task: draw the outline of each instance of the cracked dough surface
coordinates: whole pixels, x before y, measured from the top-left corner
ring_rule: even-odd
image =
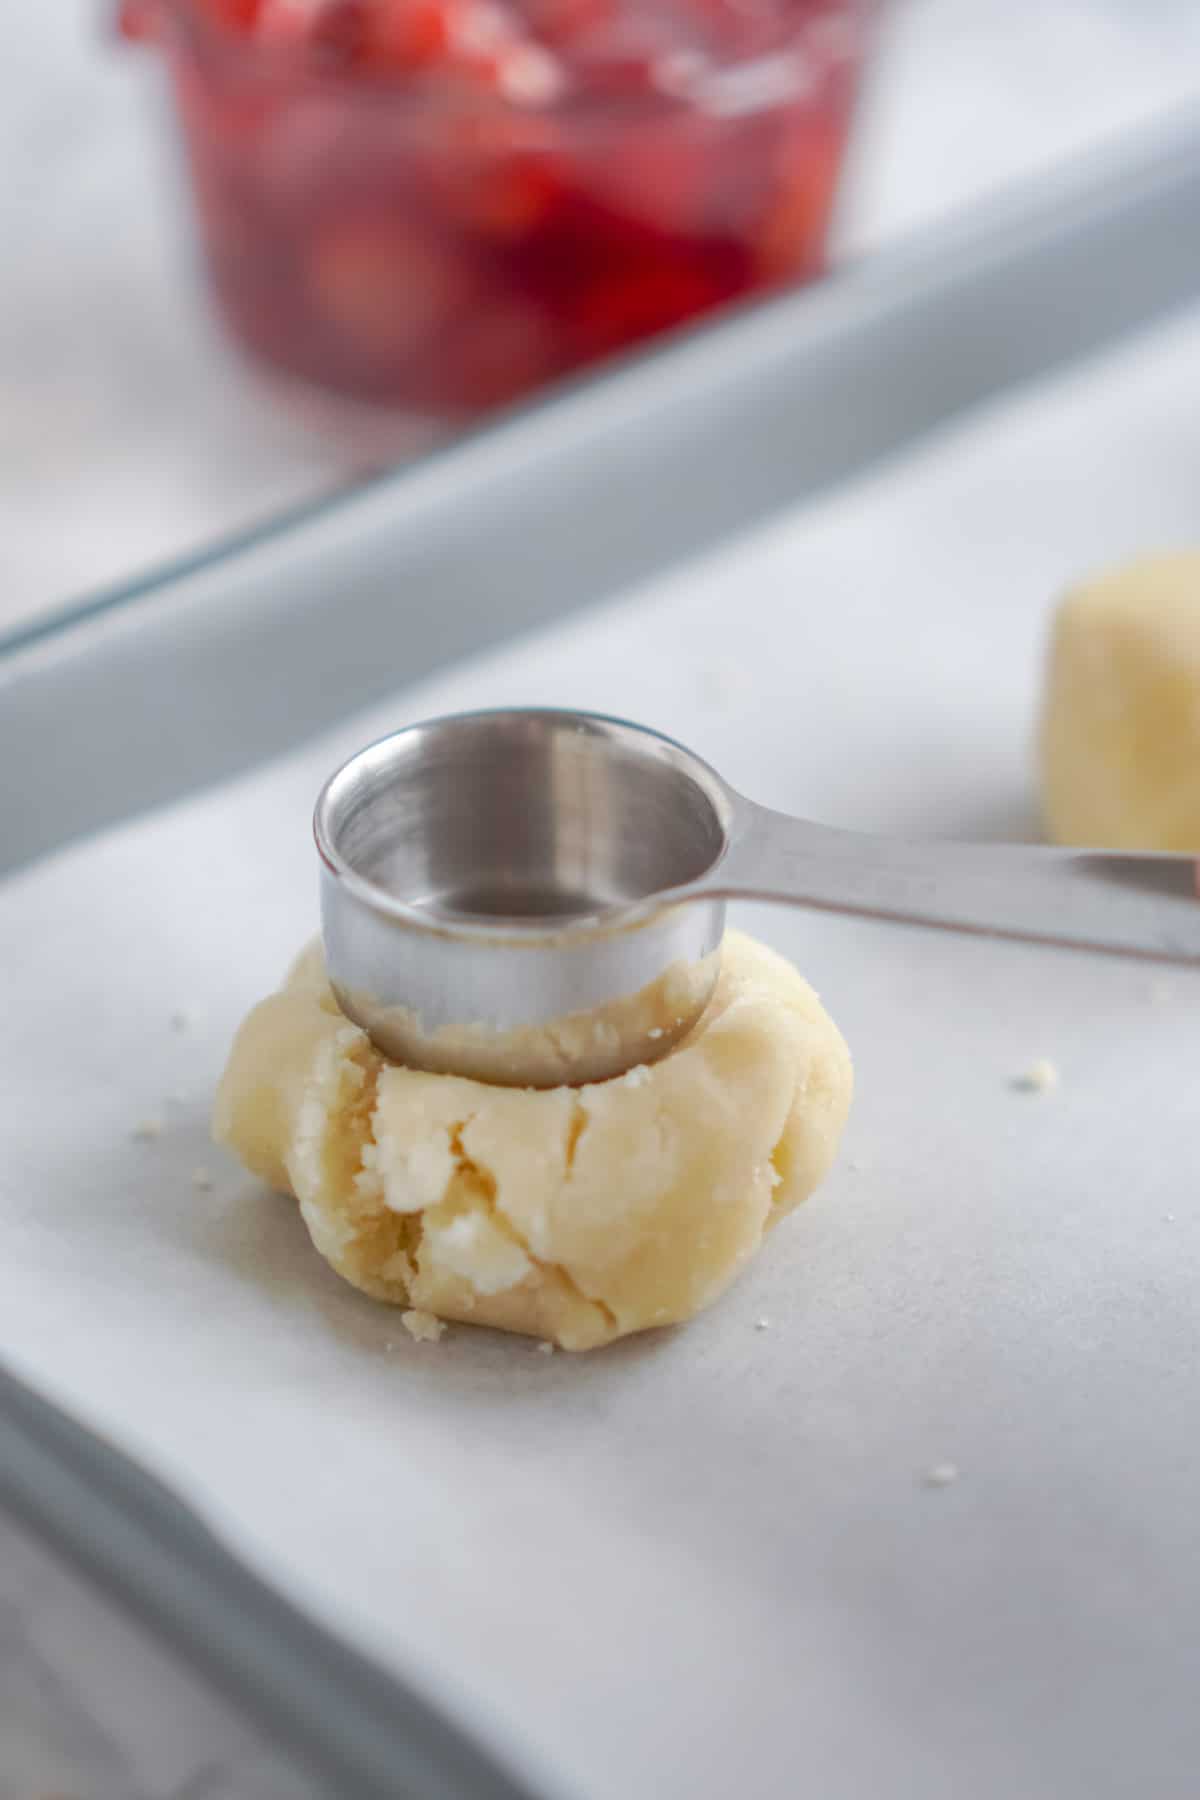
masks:
[[[593,1086],[532,1091],[392,1066],[336,1007],[317,945],[304,952],[284,987],[253,1010],[238,1033],[218,1095],[214,1131],[258,1177],[295,1196],[316,1249],[347,1280],[377,1298],[444,1318],[534,1335],[569,1349],[587,1349],[632,1332],[686,1319],[717,1298],[759,1247],[766,1232],[816,1188],[832,1161],[851,1098],[852,1072],[847,1047],[814,992],[786,960],[742,934],[728,934],[714,1001],[689,1037],[658,1063]]]

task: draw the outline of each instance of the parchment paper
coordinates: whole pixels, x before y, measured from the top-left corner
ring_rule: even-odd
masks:
[[[1124,553],[1200,536],[1200,317],[1192,316],[1035,395],[1016,398],[839,495],[597,613],[431,684],[405,692],[403,612],[437,596],[397,596],[396,702],[275,768],[75,849],[12,883],[0,897],[3,969],[0,1351],[25,1377],[169,1478],[247,1558],[564,1795],[585,1799],[1060,1800],[1194,1795],[1199,1745],[1198,1565],[1200,980],[1125,963],[759,909],[742,917],[810,973],[856,1051],[859,1088],[843,1157],[830,1180],[718,1308],[689,1327],[578,1359],[459,1327],[436,1346],[410,1342],[396,1315],[344,1287],[314,1255],[292,1206],[263,1192],[207,1143],[207,1107],[233,1027],[316,925],[309,805],[333,762],[380,730],[440,709],[511,701],[617,709],[680,735],[758,799],[839,823],[993,837],[1031,832],[1028,738],[1048,605],[1064,581]],[[1062,1070],[1056,1093],[1019,1093],[1012,1081],[1041,1056]]]

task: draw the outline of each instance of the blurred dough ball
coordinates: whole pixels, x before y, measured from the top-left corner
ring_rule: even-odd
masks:
[[[1055,621],[1040,728],[1040,769],[1044,817],[1051,836],[1065,845],[1200,852],[1200,550],[1145,558],[1080,586],[1064,598]]]
[[[850,1102],[853,1072],[845,1043],[810,987],[787,961],[745,936],[726,937],[717,993],[694,1032],[658,1063],[592,1086],[534,1091],[497,1086],[390,1065],[337,1008],[317,949],[304,954],[283,989],[254,1008],[238,1033],[218,1095],[214,1131],[254,1173],[295,1197],[316,1249],[346,1279],[376,1298],[429,1314],[542,1337],[569,1349],[585,1349],[636,1331],[686,1319],[720,1295],[759,1247],[766,1232],[816,1188],[832,1161]]]

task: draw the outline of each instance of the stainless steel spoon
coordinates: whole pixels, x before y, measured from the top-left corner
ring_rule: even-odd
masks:
[[[563,711],[521,710],[458,715],[410,727],[361,750],[329,780],[316,803],[315,836],[322,863],[322,922],[329,974],[341,1005],[388,1056],[414,1066],[529,1087],[607,1079],[662,1055],[693,1026],[715,987],[728,900],[765,900],[940,928],[1200,965],[1200,911],[1192,857],[894,839],[835,829],[775,813],[744,798],[684,747],[650,730],[608,717]]]

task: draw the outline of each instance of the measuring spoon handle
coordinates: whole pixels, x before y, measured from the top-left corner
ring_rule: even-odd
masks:
[[[845,831],[797,819],[739,799],[729,850],[710,878],[698,883],[695,891],[731,899],[768,900],[943,929],[1098,950],[1154,960],[1200,965],[1200,903],[1194,856],[1111,852],[941,840],[910,840]]]

